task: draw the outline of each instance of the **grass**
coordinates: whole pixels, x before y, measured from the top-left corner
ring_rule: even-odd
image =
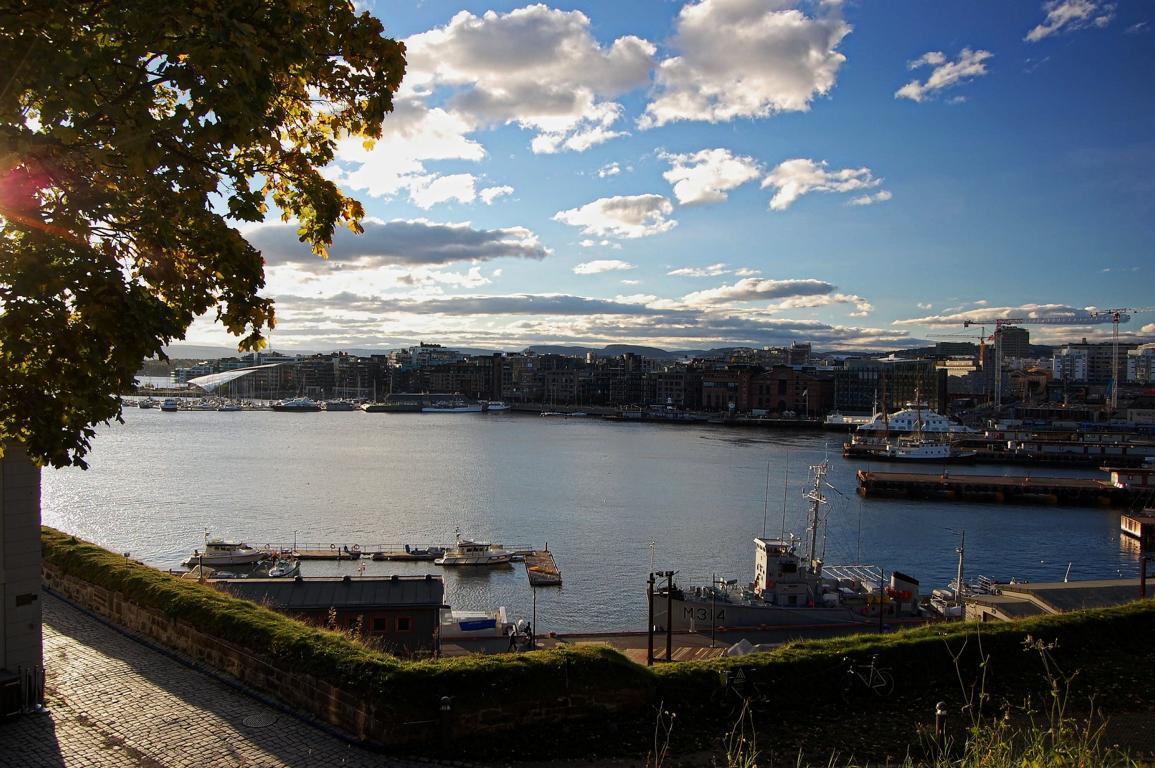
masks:
[[[1080,671],[1063,684],[1074,701],[1096,701],[1105,713],[1151,711],[1155,669],[1149,638],[1155,635],[1155,601],[1136,602],[1120,607],[1037,618],[1009,624],[937,624],[885,635],[861,635],[787,644],[773,652],[644,668],[605,646],[580,646],[528,653],[407,661],[370,649],[337,632],[309,626],[255,604],[145,566],[51,528],[42,529],[43,560],[70,575],[123,595],[127,600],[245,648],[288,669],[308,673],[333,684],[362,691],[384,723],[437,719],[441,696],[451,696],[455,714],[485,719],[486,728],[514,730],[507,738],[473,740],[471,751],[493,744],[494,755],[471,752],[476,757],[508,758],[509,750],[523,758],[587,757],[592,753],[608,755],[710,754],[714,763],[752,768],[772,755],[828,755],[835,749],[846,755],[893,756],[899,764],[934,718],[935,703],[946,701],[956,744],[996,744],[1022,722],[1023,711],[1000,726],[1012,703],[1050,701],[1051,684],[1023,654],[1025,638],[1046,638],[1049,660],[1059,668]],[[862,686],[847,704],[841,699],[846,678],[845,656],[864,664],[875,654],[895,676],[894,693],[880,698]],[[587,717],[578,725],[557,726],[543,716],[542,709],[567,700],[586,707]],[[656,710],[674,724],[657,745],[652,737]],[[741,692],[726,680],[740,669],[747,684]],[[1029,744],[1029,727],[1010,738],[1012,744]]]

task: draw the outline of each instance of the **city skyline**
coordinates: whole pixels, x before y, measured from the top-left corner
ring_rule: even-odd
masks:
[[[977,341],[979,327],[964,328],[963,319],[1048,316],[1098,308],[1146,306],[1155,238],[1155,97],[1145,80],[1155,66],[1155,22],[1151,7],[1080,0],[947,6],[734,0],[620,5],[428,2],[409,8],[363,2],[408,49],[408,71],[381,140],[371,149],[346,141],[327,174],[366,205],[365,235],[338,234],[327,262],[312,256],[276,211],[244,233],[265,254],[269,296],[277,299],[276,349],[390,348],[426,341],[476,348],[627,344],[679,349],[812,343],[822,349],[901,349],[938,337]],[[1030,325],[1032,340],[1050,344],[1110,337],[1111,324]],[[1119,330],[1127,342],[1155,341],[1155,313],[1138,313]],[[223,329],[202,318],[188,331],[187,343],[229,345]]]

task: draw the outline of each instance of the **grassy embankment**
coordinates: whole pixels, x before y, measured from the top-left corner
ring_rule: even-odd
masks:
[[[920,753],[938,701],[947,702],[949,733],[956,743],[980,743],[978,726],[1000,722],[999,717],[1028,702],[1054,703],[1056,679],[1074,714],[1094,706],[1106,713],[1150,711],[1155,687],[1155,659],[1149,641],[1155,631],[1155,601],[1145,601],[1121,607],[994,625],[935,625],[887,635],[864,635],[790,644],[768,654],[643,668],[610,649],[590,646],[529,653],[407,662],[373,651],[336,632],[314,628],[194,582],[177,579],[50,528],[43,529],[44,559],[71,575],[123,594],[129,600],[337,685],[355,687],[373,696],[381,715],[406,720],[435,716],[440,696],[452,695],[459,710],[482,709],[499,700],[512,712],[532,712],[535,701],[596,692],[646,698],[650,703],[630,715],[616,714],[552,728],[548,723],[504,721],[493,727],[517,727],[514,736],[493,741],[494,757],[576,757],[597,754],[642,755],[655,752],[654,734],[669,729],[671,754],[714,754],[725,765],[726,739],[744,708],[763,766],[773,754],[792,764],[800,752],[827,760],[832,753],[874,759]],[[894,692],[882,698],[861,685],[846,692],[846,656],[864,664],[877,653],[879,665],[894,670]],[[480,759],[484,740],[472,739],[469,754]]]

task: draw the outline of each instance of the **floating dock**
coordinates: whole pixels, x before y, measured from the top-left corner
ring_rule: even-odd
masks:
[[[535,550],[522,552],[530,585],[534,587],[541,586],[560,586],[562,582],[560,571],[552,554],[549,549]]]
[[[865,497],[881,496],[930,499],[953,499],[1002,503],[1042,503],[1067,505],[1128,506],[1135,498],[1135,491],[1106,480],[1034,476],[991,476],[949,473],[927,474],[858,470],[858,493]]]

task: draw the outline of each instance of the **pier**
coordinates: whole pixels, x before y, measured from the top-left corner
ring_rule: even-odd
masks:
[[[1130,488],[1118,486],[1107,480],[1036,476],[992,476],[942,473],[928,474],[858,470],[858,493],[864,497],[895,497],[933,499],[953,499],[1002,503],[1040,503],[1070,505],[1114,506],[1119,507],[1126,506],[1134,500],[1135,492]]]
[[[560,571],[552,554],[547,545],[546,549],[538,551],[532,551],[518,552],[523,556],[530,585],[534,587],[543,586],[560,586],[562,582]]]

